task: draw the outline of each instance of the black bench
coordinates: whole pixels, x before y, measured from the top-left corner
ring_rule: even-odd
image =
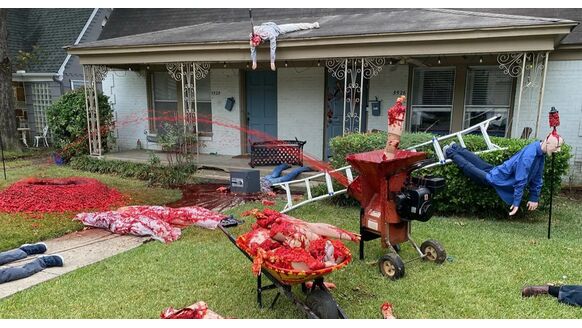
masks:
[[[279,140],[260,142],[255,142],[251,143],[251,160],[249,164],[251,167],[277,165],[284,163],[295,165],[303,166],[303,147],[306,141],[293,140]]]

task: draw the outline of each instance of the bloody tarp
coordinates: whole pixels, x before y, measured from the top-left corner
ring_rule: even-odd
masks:
[[[115,189],[108,187],[96,179],[76,177],[68,177],[70,178],[48,179],[44,179],[30,178],[18,181],[0,193],[0,211],[12,213],[21,212],[27,213],[38,212],[46,213],[53,212],[62,212],[92,210],[105,210],[109,209],[113,206],[118,206],[123,205],[123,195]]]
[[[194,206],[190,207],[172,208],[161,206],[127,206],[114,211],[99,212],[93,213],[81,213],[76,215],[74,219],[80,221],[87,226],[102,228],[118,234],[129,234],[141,236],[150,236],[155,239],[167,243],[177,240],[181,234],[180,228],[194,225],[209,229],[216,229],[218,224],[225,216],[204,208]]]

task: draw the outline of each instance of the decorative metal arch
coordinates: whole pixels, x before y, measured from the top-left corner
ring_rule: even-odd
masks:
[[[524,52],[522,53],[515,53],[499,54],[497,60],[499,67],[505,74],[515,78],[520,76],[520,86],[517,107],[515,113],[515,124],[514,133],[517,134],[517,125],[519,121],[519,117],[523,93],[528,89],[540,86],[538,101],[538,107],[536,121],[535,136],[537,136],[539,131],[539,125],[541,109],[543,102],[549,52]]]
[[[84,83],[86,106],[86,110],[88,129],[88,138],[90,155],[99,157],[102,155],[100,123],[98,105],[97,83],[102,82],[108,72],[108,68],[103,65],[83,65]]]
[[[364,79],[370,79],[378,75],[385,63],[385,58],[378,57],[374,58],[354,58],[332,59],[326,60],[326,67],[329,73],[339,80],[344,80],[344,84],[343,133],[361,132],[362,124],[361,115],[362,117],[362,96]]]
[[[181,81],[183,110],[183,115],[184,133],[192,133],[198,136],[199,129],[198,122],[197,97],[197,88],[196,81],[204,78],[208,75],[210,68],[210,63],[183,62],[179,62],[175,63],[167,63],[166,66],[168,72],[173,79],[177,81]],[[196,152],[199,153],[199,144],[197,141],[196,146]],[[190,148],[186,145],[186,151]]]

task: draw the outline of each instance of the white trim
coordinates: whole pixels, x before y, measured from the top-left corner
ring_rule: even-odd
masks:
[[[12,76],[12,81],[17,82],[50,82],[54,81],[53,78],[57,75],[54,73],[13,73]]]
[[[94,8],[94,9],[91,15],[80,33],[75,42],[74,45],[77,45],[80,41],[84,35],[88,28],[90,24],[96,15],[99,9],[100,8]],[[67,54],[67,56],[58,71],[58,77],[59,81],[62,81],[65,68],[71,56],[71,54]]]

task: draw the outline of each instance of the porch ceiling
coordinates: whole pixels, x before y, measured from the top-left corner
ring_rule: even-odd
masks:
[[[278,59],[283,60],[361,56],[398,56],[435,55],[553,50],[559,39],[570,32],[577,22],[565,20],[435,9],[408,9],[375,13],[309,17],[299,20],[303,22],[319,21],[321,29],[301,31],[281,36],[278,40]],[[249,61],[248,35],[250,31],[249,22],[230,22],[226,23],[207,23],[142,34],[104,40],[68,47],[69,54],[79,55],[83,64],[122,64],[185,61]],[[259,47],[258,60],[268,60],[268,47]],[[278,20],[278,24],[298,22],[298,19]]]

